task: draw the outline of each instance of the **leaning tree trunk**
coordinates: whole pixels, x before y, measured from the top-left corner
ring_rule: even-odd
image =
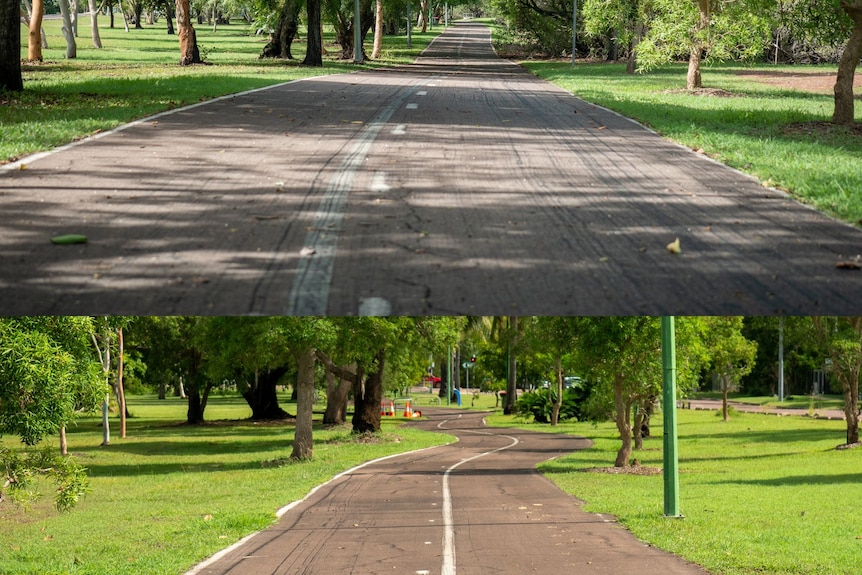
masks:
[[[628,467],[633,447],[632,445],[631,404],[625,401],[623,393],[623,383],[618,381],[614,385],[615,421],[619,432],[622,445],[618,451],[614,466],[617,467]]]
[[[298,460],[310,459],[313,455],[313,414],[315,385],[314,380],[315,349],[308,349],[301,352],[298,357],[297,396],[297,410],[294,440],[291,459]]]
[[[851,125],[855,122],[853,85],[856,68],[862,55],[862,0],[846,0],[841,3],[843,9],[850,17],[854,23],[854,27],[839,64],[836,82],[834,86],[834,102],[833,123],[841,125]]]
[[[32,13],[29,25],[28,50],[28,61],[43,61],[42,48],[42,22],[44,14],[44,4],[43,0],[33,0],[32,7]],[[14,6],[15,8],[14,12],[16,16],[15,29],[20,34],[17,15],[18,15],[18,3],[16,2]]]
[[[191,22],[190,11],[190,4],[189,0],[176,0],[176,16],[179,33],[180,50],[181,54],[180,63],[182,66],[202,63],[197,43],[195,30]]]
[[[364,376],[364,370],[360,367],[357,371],[357,376],[354,382],[354,416],[352,421],[354,433],[372,433],[380,431],[381,421],[381,414],[380,409],[382,397],[382,376],[384,369],[385,354],[382,350],[377,353],[375,371]]]
[[[270,58],[293,59],[291,51],[292,42],[296,37],[298,33],[298,27],[299,15],[301,6],[299,1],[295,0],[285,0],[279,18],[276,28],[273,32],[269,42],[264,48],[259,58]]]
[[[711,19],[710,6],[711,0],[698,0],[699,14],[699,22],[692,42],[687,77],[687,90],[693,90],[702,88],[701,64],[703,51],[708,44],[704,35],[708,34]]]
[[[317,67],[322,67],[322,44],[321,21],[321,0],[307,0],[306,5],[306,9],[307,17],[306,21],[307,27],[306,54],[302,65]]]
[[[327,402],[322,422],[326,425],[339,425],[346,422],[347,407],[349,394],[352,387],[352,381],[338,377],[330,371],[326,371],[327,387]]]

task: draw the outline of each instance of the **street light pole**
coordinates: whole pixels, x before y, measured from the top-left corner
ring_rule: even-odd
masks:
[[[681,517],[679,509],[679,490],[677,445],[676,396],[676,365],[675,342],[675,326],[673,317],[661,317],[661,326],[663,379],[663,412],[664,428],[663,432],[664,486],[664,515],[668,517]]]

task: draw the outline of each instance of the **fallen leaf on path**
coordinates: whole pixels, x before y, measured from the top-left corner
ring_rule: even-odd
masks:
[[[678,254],[682,253],[681,252],[680,238],[676,238],[675,240],[667,245],[666,248],[670,253]]]
[[[254,218],[258,220],[274,220],[279,218],[281,216],[275,215],[254,215]]]
[[[300,251],[300,255],[303,256],[307,256],[314,255],[317,251],[313,248],[307,247],[303,247]]]

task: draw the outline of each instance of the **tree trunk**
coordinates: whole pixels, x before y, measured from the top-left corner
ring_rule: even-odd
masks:
[[[551,426],[556,426],[559,420],[559,416],[562,404],[563,390],[563,379],[561,363],[561,358],[558,354],[555,360],[556,374],[555,388],[556,392],[556,396],[552,405],[551,422]]]
[[[302,65],[317,67],[322,67],[322,44],[321,21],[321,0],[307,0],[306,4],[307,20],[307,31],[306,54]]]
[[[88,0],[88,7],[90,12],[91,28],[91,34],[94,48],[101,49],[102,47],[98,25],[98,13],[99,11],[94,0]]]
[[[708,34],[711,18],[711,0],[698,0],[699,14],[699,23],[692,42],[687,77],[687,90],[693,90],[702,88],[701,64],[703,52],[708,43],[703,35]]]
[[[256,381],[242,394],[252,411],[252,420],[257,421],[282,420],[291,416],[279,406],[277,394],[277,383],[290,371],[286,365],[272,370],[256,375]]]
[[[353,384],[351,380],[338,377],[333,373],[327,370],[326,374],[327,382],[327,403],[323,418],[323,423],[327,425],[340,425],[346,422],[348,397]]]
[[[33,62],[38,61],[43,61],[42,48],[42,34],[41,30],[44,13],[44,0],[33,0],[32,9],[32,13],[29,25],[28,48],[28,60]],[[16,1],[14,10],[16,17],[15,30],[20,33],[17,16],[18,12],[18,6]],[[19,55],[16,60],[20,58]],[[2,1],[9,2],[7,0]]]
[[[120,9],[124,24],[124,31],[128,33],[129,32],[128,19],[125,9],[124,9],[122,4],[122,0],[118,0],[118,5]]]
[[[171,7],[171,2],[168,0],[164,0],[165,18],[166,19],[167,33],[169,35],[175,35],[175,31],[173,21]]]
[[[722,386],[722,416],[724,422],[729,422],[730,418],[729,413],[728,400],[728,396],[730,389],[730,383],[729,378],[726,374],[721,376]]]
[[[627,467],[631,458],[632,446],[631,404],[625,401],[623,391],[623,382],[618,380],[614,384],[615,420],[620,436],[622,444],[618,451],[614,466],[617,467]]]
[[[384,18],[383,0],[376,0],[375,13],[375,22],[373,46],[371,56],[372,59],[377,59],[381,57],[382,45]]]
[[[60,445],[59,449],[60,451],[60,455],[64,456],[68,456],[68,449],[66,431],[66,426],[64,425],[60,427],[59,434],[59,439]]]
[[[834,102],[833,123],[841,125],[851,125],[855,122],[853,86],[855,71],[862,55],[862,0],[843,1],[841,6],[854,23],[854,27],[839,63],[838,71],[834,88]]]
[[[189,390],[188,397],[187,424],[194,425],[198,425],[204,423],[204,409],[200,390],[196,389]]]
[[[0,90],[17,91],[23,90],[23,84],[20,55],[21,51],[20,19],[19,2],[11,0],[0,0]]]
[[[517,339],[519,318],[513,315],[510,319],[509,333],[506,335],[509,337],[508,370],[506,401],[503,411],[505,415],[510,415],[514,413],[517,396],[517,389],[516,385],[517,379],[517,370],[516,354],[512,350],[518,343]]]
[[[202,63],[196,39],[196,33],[191,22],[189,0],[176,0],[176,16],[179,33],[180,53],[181,51],[180,65],[183,66]]]
[[[354,402],[353,433],[360,433],[379,432],[381,417],[380,407],[382,398],[382,375],[384,370],[385,352],[381,350],[377,352],[375,371],[365,376],[365,370],[360,366],[357,370],[357,374],[353,388]]]
[[[63,25],[61,30],[66,42],[66,59],[76,59],[76,43],[72,24],[69,4],[69,0],[59,0],[59,6],[63,22]]]
[[[635,408],[635,418],[633,430],[634,442],[634,450],[643,450],[643,425],[645,418],[645,412],[636,405]]]
[[[312,458],[313,454],[313,418],[314,396],[314,379],[315,349],[308,349],[300,353],[298,358],[298,368],[297,385],[298,393],[295,432],[291,459],[304,460]]]
[[[428,0],[420,0],[419,5],[419,9],[417,19],[417,28],[421,28],[421,32],[423,33],[427,32],[427,22],[428,4]]]
[[[102,446],[106,446],[110,444],[110,432],[109,409],[110,396],[108,392],[105,395],[105,399],[102,406],[102,414],[103,436]]]
[[[273,32],[269,42],[264,48],[261,54],[260,58],[272,58],[293,59],[291,51],[292,42],[296,37],[298,33],[298,23],[301,3],[296,0],[285,0],[279,18],[276,28]]]
[[[123,330],[121,326],[118,330],[118,363],[117,386],[117,393],[121,425],[120,432],[120,438],[126,438],[127,411],[124,390],[123,370],[124,366],[124,345]]]

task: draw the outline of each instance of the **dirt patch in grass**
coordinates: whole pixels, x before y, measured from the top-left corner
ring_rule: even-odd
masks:
[[[701,88],[692,90],[684,89],[667,90],[662,93],[669,94],[679,94],[697,96],[728,98],[737,97],[738,95],[723,89],[715,88]]]
[[[800,122],[787,125],[782,131],[783,135],[798,136],[817,136],[848,135],[862,139],[862,124],[856,123],[851,126],[840,126],[827,121],[814,121],[810,122]]]
[[[592,473],[619,474],[642,475],[657,475],[664,472],[661,468],[637,465],[632,465],[625,467],[605,467],[584,469],[581,471]]]
[[[758,82],[788,89],[817,93],[824,93],[831,94],[835,83],[836,72],[814,71],[807,71],[801,70],[797,72],[753,70],[751,71],[741,71],[737,74]],[[862,75],[856,74],[854,80],[854,88],[862,88]],[[855,97],[862,100],[862,92]]]

